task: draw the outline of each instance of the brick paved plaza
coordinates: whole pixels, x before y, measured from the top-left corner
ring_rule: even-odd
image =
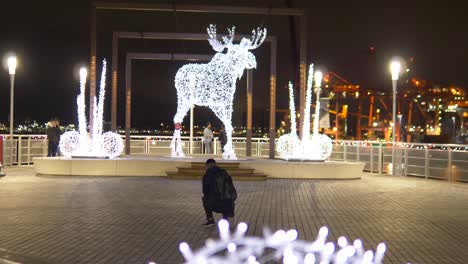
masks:
[[[8,255],[24,259],[26,263],[146,263],[151,260],[161,263],[180,263],[182,258],[177,245],[184,240],[197,249],[208,237],[217,237],[217,229],[201,227],[204,217],[200,201],[201,184],[197,181],[178,181],[159,178],[97,178],[75,177],[35,177],[32,168],[11,168],[6,170],[7,176],[0,179],[0,258]],[[386,242],[389,249],[386,255],[385,263],[468,263],[468,185],[421,179],[385,176],[365,175],[362,180],[330,181],[310,180],[270,180],[263,182],[236,182],[239,195],[236,220],[249,223],[249,234],[260,235],[263,226],[279,229],[297,228],[302,239],[314,239],[321,225],[328,225],[332,233],[330,239],[336,240],[337,236],[344,235],[350,239],[363,238],[365,247],[375,249],[379,242]]]

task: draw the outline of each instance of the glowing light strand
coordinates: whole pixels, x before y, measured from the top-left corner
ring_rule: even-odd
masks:
[[[80,69],[80,93],[77,98],[78,119],[79,125],[80,140],[78,141],[82,143],[82,144],[77,146],[81,147],[80,151],[84,151],[82,152],[89,151],[84,147],[88,146],[87,142],[88,138],[86,124],[87,123],[86,118],[85,110],[86,106],[85,101],[85,92],[86,84],[87,72],[85,68],[81,68],[83,69]]]
[[[382,263],[386,249],[385,243],[380,243],[377,247],[375,253],[370,250],[365,251],[362,244],[362,241],[358,239],[351,243],[344,237],[340,237],[336,246],[333,242],[327,242],[327,237],[329,232],[327,227],[323,227],[319,230],[316,241],[306,241],[298,240],[298,232],[295,230],[279,230],[273,233],[266,229],[264,231],[263,237],[250,237],[245,235],[248,228],[247,224],[243,223],[238,224],[236,229],[232,234],[229,230],[229,223],[225,220],[221,220],[218,225],[220,235],[220,239],[216,240],[207,240],[205,246],[193,252],[187,243],[183,242],[179,245],[179,249],[185,259],[185,264],[216,263],[241,263],[256,264],[274,261],[281,261],[286,264],[297,264],[301,263],[308,264],[318,263],[325,264],[333,263],[348,264],[378,264]],[[227,251],[227,255],[222,253]]]
[[[181,139],[181,132],[183,119],[190,108],[194,105],[205,106],[209,107],[224,124],[227,137],[227,142],[223,150],[223,159],[237,159],[232,143],[232,135],[233,129],[232,122],[233,100],[236,87],[236,81],[241,78],[245,68],[249,69],[256,68],[257,65],[255,57],[249,50],[258,48],[266,38],[267,30],[258,28],[253,30],[251,39],[243,38],[239,44],[233,44],[235,27],[228,29],[229,35],[222,38],[222,42],[217,38],[215,25],[210,25],[207,29],[210,44],[217,53],[213,57],[210,62],[203,64],[187,64],[181,67],[178,71],[175,78],[175,86],[177,90],[178,100],[177,112],[174,118],[175,129],[171,145],[171,157],[184,157],[183,148],[183,143]],[[221,53],[224,49],[228,49],[226,53]]]
[[[87,73],[85,69],[80,69],[80,93],[77,97],[77,102],[79,126],[79,132],[75,131],[69,131],[64,133],[61,137],[59,145],[61,151],[65,157],[80,156],[108,157],[113,158],[120,155],[123,150],[123,142],[121,137],[119,134],[111,132],[102,133],[105,92],[106,67],[107,68],[106,60],[103,60],[103,68],[101,78],[99,96],[99,102],[98,104],[95,96],[93,102],[94,106],[92,135],[90,140],[88,137],[86,125],[85,108],[85,95],[86,77]]]
[[[94,97],[94,115],[93,117],[95,122],[93,122],[93,142],[94,152],[99,152],[102,145],[103,114],[105,94],[106,78],[106,73],[107,65],[106,60],[103,60],[103,69],[101,75],[98,105],[96,107],[96,97]]]
[[[312,93],[313,75],[309,73],[314,72],[312,63],[309,67],[309,72],[307,83],[306,99],[304,111],[303,131],[302,134],[303,135],[302,140],[304,142],[309,140],[310,139],[309,134],[310,136],[310,109],[312,97]]]
[[[297,129],[296,116],[295,106],[294,95],[293,86],[292,82],[289,82],[288,87],[289,87],[289,91],[290,103],[289,102],[291,121],[291,135],[297,135],[296,127]]]
[[[309,160],[324,161],[330,156],[333,148],[331,140],[328,136],[319,134],[318,130],[319,126],[319,112],[320,104],[319,100],[321,88],[322,73],[318,71],[313,72],[313,65],[310,65],[307,87],[306,100],[306,104],[304,114],[303,135],[302,140],[298,139],[296,131],[296,124],[295,119],[291,118],[291,133],[283,135],[277,140],[276,149],[282,159],[289,160]],[[313,80],[315,80],[316,96],[316,106],[315,113],[313,135],[310,134],[310,106],[312,95],[312,86]],[[290,92],[290,109],[291,115],[295,117],[294,96],[292,90],[292,83],[289,84]]]

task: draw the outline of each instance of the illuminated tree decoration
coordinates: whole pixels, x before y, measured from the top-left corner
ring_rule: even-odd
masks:
[[[119,134],[111,132],[102,133],[103,127],[103,114],[105,93],[106,61],[104,58],[100,85],[99,98],[98,104],[95,96],[93,99],[94,107],[95,111],[93,113],[93,126],[90,139],[88,136],[86,125],[85,106],[85,91],[87,71],[83,67],[80,71],[80,93],[77,97],[79,132],[75,131],[69,131],[64,133],[61,137],[59,145],[61,151],[65,157],[80,156],[106,157],[113,158],[119,156],[123,150],[123,142],[121,137]]]
[[[277,140],[276,149],[282,159],[289,160],[309,160],[324,161],[331,155],[332,147],[331,139],[327,136],[319,133],[319,120],[320,98],[322,75],[321,71],[313,71],[313,64],[311,64],[309,68],[309,74],[307,83],[306,100],[306,106],[304,112],[304,121],[302,133],[302,139],[299,139],[296,132],[295,110],[294,101],[293,86],[291,82],[289,84],[290,107],[291,117],[291,133],[283,135]],[[314,120],[313,135],[310,134],[310,106],[312,98],[312,85],[315,79],[316,99],[316,104]]]
[[[297,125],[296,124],[296,115],[294,99],[293,85],[290,81],[288,85],[289,89],[289,96],[290,100],[289,104],[290,108],[291,124],[291,132],[288,134],[282,135],[277,141],[276,145],[276,149],[280,156],[280,158],[287,160],[295,158],[296,153],[301,152],[302,147],[301,144],[301,140],[298,138],[296,130]]]
[[[219,221],[218,227],[220,235],[220,240],[207,240],[205,246],[193,252],[187,243],[183,242],[178,246],[185,259],[185,264],[234,263],[256,264],[263,263],[279,263],[279,261],[285,264],[313,264],[317,263],[326,264],[332,263],[341,264],[378,264],[382,263],[387,246],[383,242],[378,245],[375,253],[371,250],[364,251],[362,240],[356,239],[352,243],[342,236],[338,238],[337,245],[332,242],[327,242],[327,238],[329,231],[327,227],[322,227],[318,233],[317,239],[313,242],[298,240],[298,232],[294,229],[289,231],[281,230],[272,233],[266,228],[262,237],[251,237],[245,236],[248,227],[246,223],[239,223],[234,233],[230,233],[228,221],[223,219]]]
[[[216,29],[214,25],[210,25],[207,29],[209,37],[208,41],[216,52],[211,61],[206,64],[187,64],[181,67],[178,71],[175,78],[175,86],[177,90],[178,100],[177,112],[174,118],[175,129],[171,146],[172,151],[171,153],[172,157],[185,157],[182,149],[181,132],[183,119],[192,105],[206,106],[210,108],[215,114],[224,124],[227,136],[227,142],[223,150],[223,159],[237,159],[232,143],[232,134],[233,130],[232,123],[233,100],[236,87],[236,80],[241,78],[245,68],[249,69],[256,68],[257,65],[255,57],[250,51],[259,47],[266,38],[267,30],[258,28],[252,31],[253,35],[251,39],[243,38],[239,44],[233,44],[235,27],[228,29],[228,36],[222,38],[222,41],[218,40],[216,34]],[[224,49],[228,49],[226,53],[222,53]]]

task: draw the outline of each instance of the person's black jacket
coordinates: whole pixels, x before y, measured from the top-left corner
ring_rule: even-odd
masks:
[[[46,131],[49,142],[54,143],[58,143],[60,138],[60,134],[61,132],[59,127],[57,126],[47,126],[47,127]]]
[[[223,147],[227,142],[227,135],[225,130],[221,130],[219,134],[219,140]]]
[[[203,200],[206,206],[212,210],[219,213],[224,213],[230,217],[234,217],[234,200],[230,199],[220,199],[216,197],[217,190],[216,179],[217,177],[223,169],[222,169],[217,166],[213,166],[207,170],[203,177],[202,182],[203,196],[204,194]],[[229,183],[233,186],[231,177],[228,178]]]

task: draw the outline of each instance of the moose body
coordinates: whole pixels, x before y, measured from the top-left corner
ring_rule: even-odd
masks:
[[[205,64],[189,64],[185,65],[179,69],[176,75],[176,79],[175,84],[180,103],[180,101],[188,102],[195,105],[211,107],[210,106],[209,102],[215,101],[219,102],[225,94],[234,96],[235,91],[235,87],[232,89],[235,84],[235,78],[230,68],[221,68],[222,61],[221,57],[227,56],[224,54],[217,53],[209,63]],[[191,89],[185,89],[185,87],[189,87]]]
[[[266,30],[257,29],[253,34],[253,38],[251,40],[243,38],[239,44],[232,44],[234,37],[234,28],[229,30],[230,38],[223,37],[224,44],[220,42],[216,39],[216,32],[214,26],[210,25],[208,29],[208,33],[210,37],[209,42],[217,52],[209,63],[203,64],[189,64],[185,65],[178,70],[175,80],[175,86],[177,90],[178,102],[178,107],[177,112],[174,118],[175,128],[174,135],[171,146],[173,157],[183,157],[182,144],[180,136],[181,125],[184,117],[192,105],[206,106],[210,108],[225,126],[227,137],[227,142],[223,150],[223,159],[237,159],[232,146],[232,106],[236,85],[236,80],[241,78],[245,68],[250,69],[256,67],[256,63],[255,56],[248,50],[257,48],[264,40],[266,36]],[[226,47],[228,50],[226,54],[221,53]]]

